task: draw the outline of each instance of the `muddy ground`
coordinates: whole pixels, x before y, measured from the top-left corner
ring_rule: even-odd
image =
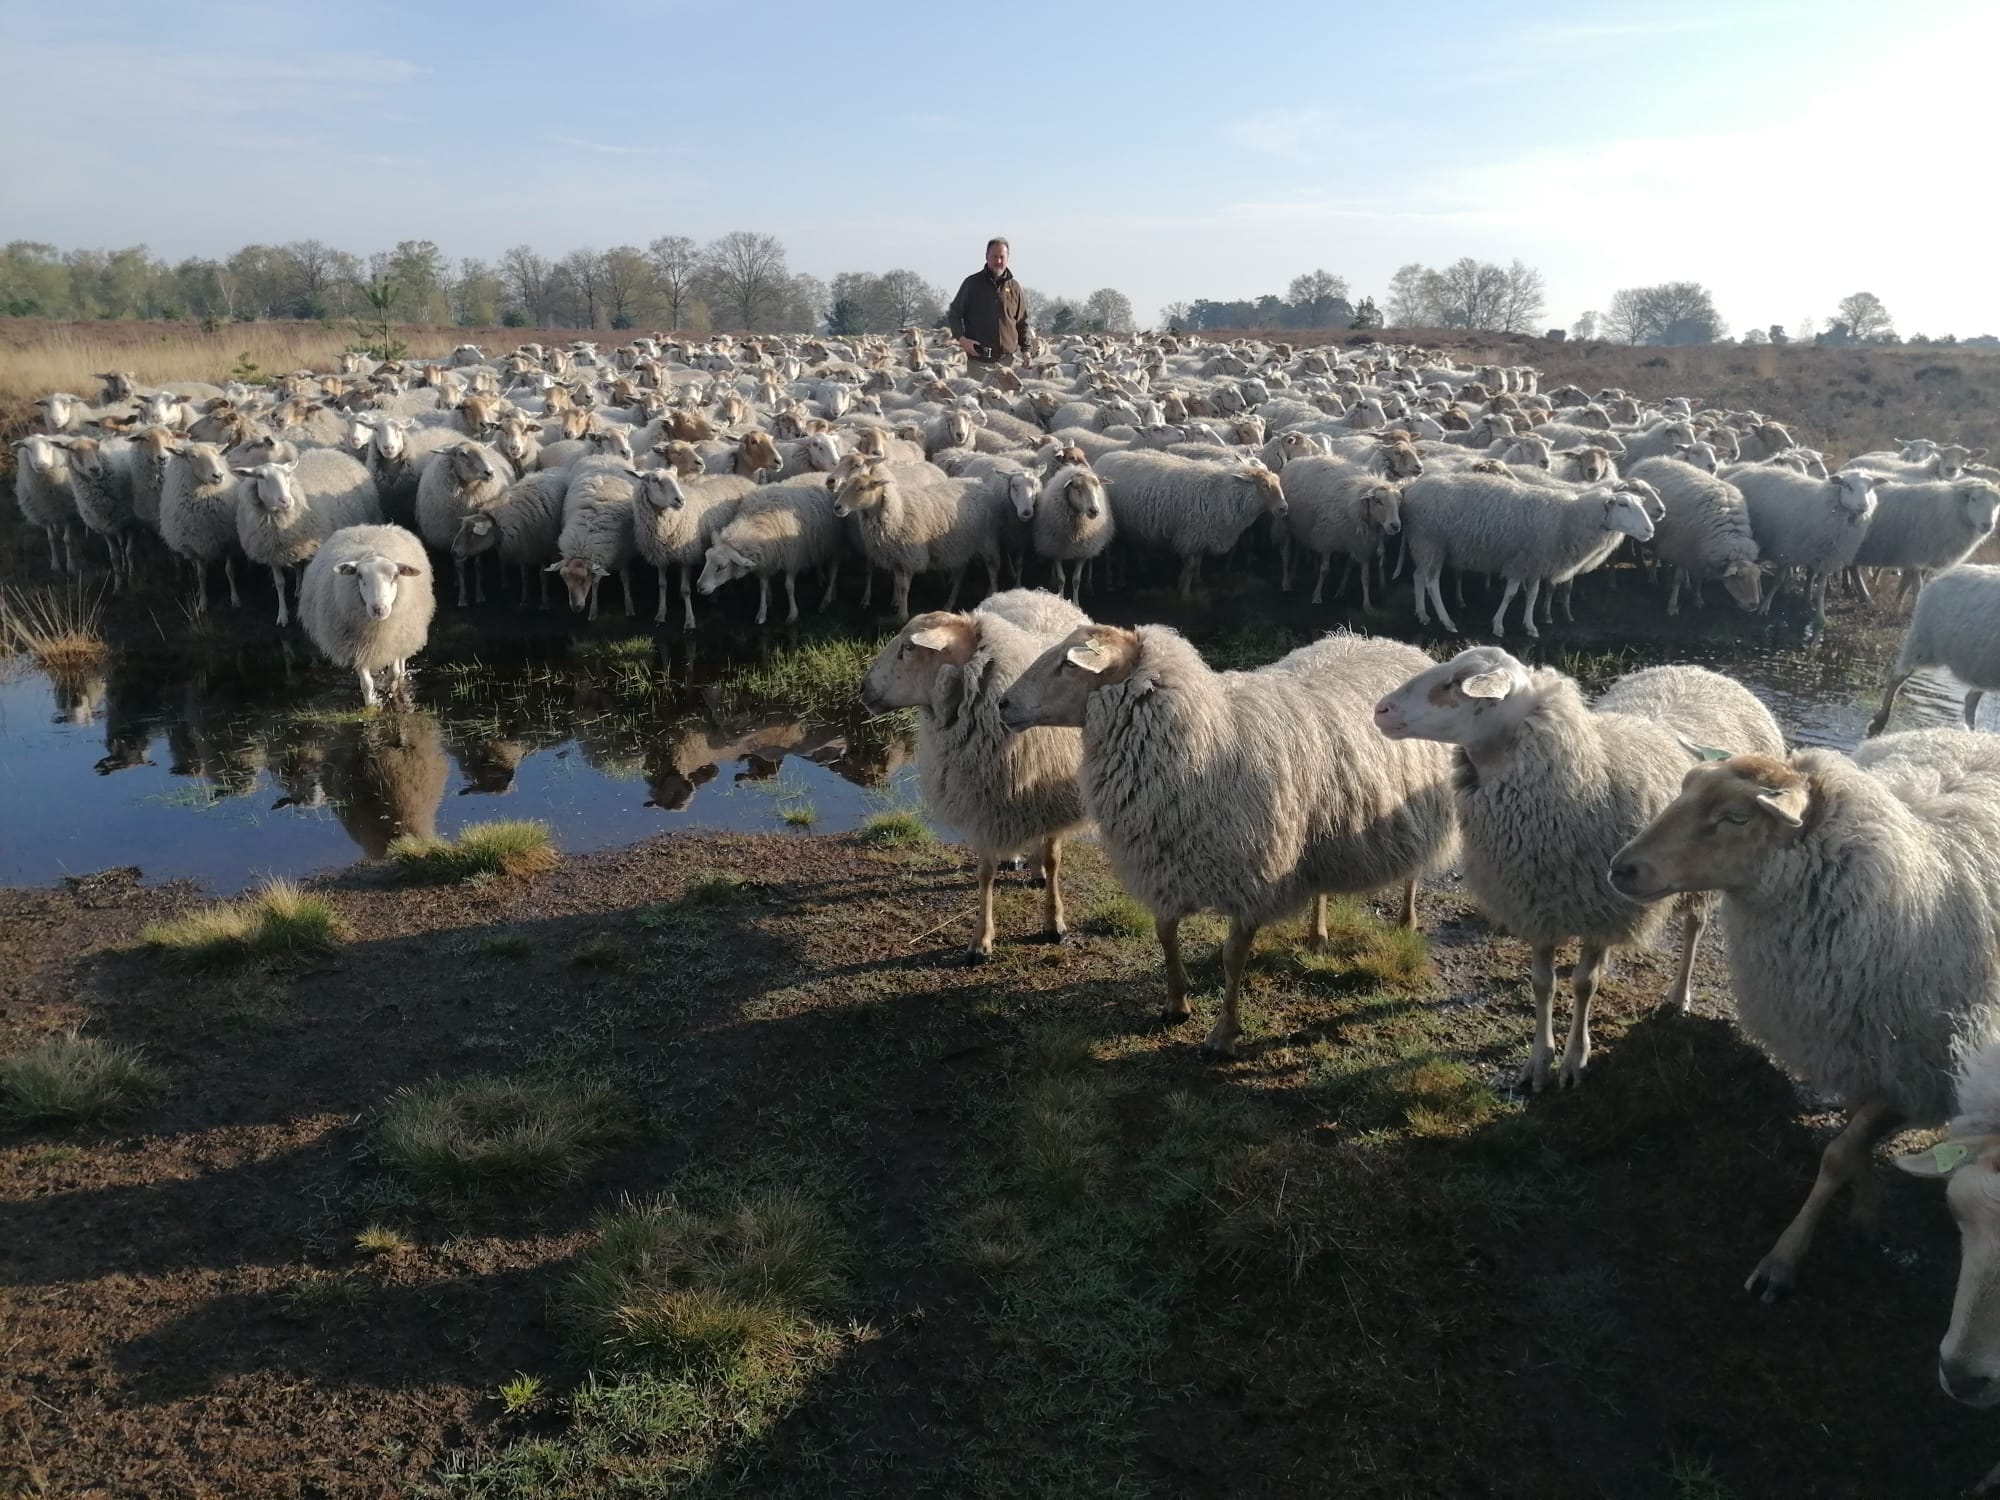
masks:
[[[1529,1038],[1525,948],[1490,933],[1444,879],[1424,899],[1430,958],[1413,970],[1382,961],[1364,919],[1352,963],[1304,954],[1295,925],[1260,942],[1244,1058],[1215,1065],[1196,1052],[1202,1024],[1160,1027],[1158,955],[1087,846],[1072,859],[1070,945],[1032,943],[1037,894],[1010,880],[995,963],[961,964],[973,886],[960,851],[835,837],[675,835],[484,886],[412,890],[371,864],[319,881],[351,931],[334,956],[191,971],[140,948],[140,927],[203,898],[119,873],[0,895],[0,1056],[60,1027],[143,1046],[170,1081],[164,1096],[121,1124],[0,1134],[0,1493],[154,1497],[599,1494],[1721,1497],[1875,1500],[1960,1494],[2000,1452],[2000,1428],[1942,1398],[1930,1372],[1951,1299],[1957,1241],[1940,1193],[1891,1173],[1880,1243],[1832,1221],[1792,1302],[1760,1306],[1741,1283],[1801,1200],[1826,1123],[1731,1025],[1714,953],[1705,956],[1693,1018],[1655,1013],[1670,954],[1624,959],[1601,997],[1596,1056],[1582,1090],[1525,1101],[1506,1088]],[[853,1246],[845,1303],[791,1399],[751,1416],[712,1408],[698,1455],[636,1406],[661,1392],[577,1340],[560,1300],[598,1213],[635,1194],[720,1204],[745,1185],[784,1185],[823,1203]],[[629,1104],[638,1132],[567,1186],[471,1195],[410,1191],[366,1151],[372,1116],[399,1087],[483,1072],[608,1080]],[[1082,1197],[1049,1188],[1036,1089],[1057,1068],[1076,1092]],[[540,1377],[548,1394],[512,1415],[495,1392],[519,1372]],[[1189,948],[1210,1004],[1220,980],[1213,924]],[[386,1222],[412,1243],[395,1256],[364,1257],[356,1233]]]

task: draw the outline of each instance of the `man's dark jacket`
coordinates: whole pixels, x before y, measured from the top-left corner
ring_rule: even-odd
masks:
[[[969,338],[1000,356],[1013,356],[1025,348],[1029,338],[1029,323],[1020,287],[1010,270],[1003,269],[997,278],[983,267],[965,279],[948,309],[948,325],[954,337]]]

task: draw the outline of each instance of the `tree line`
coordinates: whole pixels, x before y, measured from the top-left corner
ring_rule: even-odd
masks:
[[[702,244],[682,234],[661,236],[643,247],[580,248],[554,259],[523,243],[492,261],[467,256],[454,262],[431,239],[408,240],[364,257],[315,240],[243,247],[225,258],[192,257],[171,263],[138,246],[114,250],[69,250],[25,239],[0,246],[0,315],[63,318],[138,318],[218,322],[268,319],[347,320],[379,313],[372,296],[390,295],[394,319],[413,323],[579,329],[671,328],[696,333],[719,329],[765,332],[891,332],[906,326],[939,324],[949,295],[910,269],[840,273],[829,283],[789,268],[785,246],[772,235],[739,229]],[[1049,298],[1024,287],[1034,325],[1047,332],[1130,331],[1136,326],[1130,300],[1116,289],[1102,288],[1084,299]]]
[[[1545,295],[1542,273],[1517,259],[1509,267],[1465,257],[1439,268],[1412,262],[1399,268],[1390,281],[1384,310],[1370,296],[1353,301],[1348,278],[1320,268],[1293,277],[1283,297],[1274,293],[1231,301],[1200,299],[1170,303],[1161,315],[1167,327],[1198,331],[1225,329],[1278,330],[1396,327],[1446,327],[1522,333],[1533,331],[1543,314]]]

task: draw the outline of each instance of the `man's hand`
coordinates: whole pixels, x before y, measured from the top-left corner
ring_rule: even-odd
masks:
[[[969,358],[975,357],[978,347],[977,341],[965,337],[961,337],[957,341],[965,355]]]

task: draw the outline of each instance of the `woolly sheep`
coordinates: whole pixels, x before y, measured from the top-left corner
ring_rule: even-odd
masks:
[[[430,561],[419,538],[401,527],[377,524],[346,527],[328,537],[307,565],[299,596],[299,614],[306,635],[330,662],[356,671],[366,708],[379,703],[373,673],[386,668],[390,695],[400,694],[407,681],[407,660],[423,648],[435,607]]]
[[[541,607],[546,611],[548,574],[545,565],[554,556],[560,536],[565,500],[571,477],[567,469],[529,473],[511,485],[494,505],[463,516],[449,548],[456,563],[495,551],[502,566],[513,564],[521,570],[521,606],[527,606],[529,575],[537,580]]]
[[[936,818],[962,834],[979,859],[980,928],[966,955],[970,964],[988,961],[994,945],[993,887],[998,862],[1039,844],[1044,885],[1044,934],[1053,943],[1067,938],[1060,884],[1061,840],[1084,820],[1077,779],[1082,741],[1074,728],[1037,728],[1011,734],[1001,721],[998,704],[1024,670],[1049,648],[1089,621],[1079,609],[1041,590],[1019,589],[993,595],[972,613],[930,612],[916,616],[880,652],[863,677],[861,696],[871,714],[912,707],[917,710],[918,758],[924,802]]]
[[[170,451],[161,500],[161,538],[170,551],[190,562],[196,577],[196,612],[206,613],[208,598],[208,570],[213,561],[222,561],[232,608],[241,604],[233,563],[237,553],[236,502],[237,481],[217,444],[197,442],[176,443]]]
[[[1692,579],[1698,603],[1701,582],[1719,578],[1731,598],[1742,608],[1753,611],[1760,603],[1761,573],[1746,500],[1735,486],[1683,461],[1664,457],[1645,460],[1628,471],[1628,479],[1649,485],[1659,496],[1664,513],[1656,525],[1653,548],[1660,562],[1674,570],[1667,603],[1668,616],[1677,615],[1681,586]]]
[[[1131,540],[1163,547],[1183,559],[1178,586],[1181,599],[1191,598],[1202,556],[1227,554],[1260,514],[1286,515],[1286,501],[1280,476],[1252,457],[1227,466],[1163,453],[1131,451],[1107,454],[1092,463],[1111,491],[1121,533]]]
[[[16,501],[25,522],[44,530],[49,545],[51,571],[75,573],[74,534],[78,518],[75,501],[70,489],[69,455],[65,447],[44,434],[37,434],[13,441],[16,459],[15,488]],[[59,535],[63,545],[63,556],[59,557],[56,544]]]
[[[705,596],[737,578],[756,575],[760,584],[760,601],[755,623],[763,625],[768,617],[771,577],[784,574],[788,604],[787,624],[797,621],[796,577],[808,568],[826,567],[829,578],[819,606],[823,611],[834,597],[840,559],[847,550],[846,532],[834,509],[834,498],[823,478],[811,475],[762,487],[741,502],[735,517],[723,528],[707,552],[696,589]]]
[[[1000,714],[1009,728],[1076,727],[1083,729],[1080,783],[1087,812],[1119,881],[1152,913],[1166,964],[1169,1020],[1188,1017],[1188,978],[1180,958],[1179,927],[1184,917],[1212,908],[1229,916],[1222,1012],[1204,1045],[1227,1057],[1240,1033],[1238,1006],[1244,966],[1258,929],[1312,902],[1311,941],[1325,943],[1325,896],[1403,884],[1403,924],[1414,926],[1415,881],[1446,856],[1452,841],[1446,752],[1430,745],[1393,745],[1368,731],[1373,699],[1429,659],[1412,646],[1334,633],[1254,672],[1214,672],[1184,638],[1168,627],[1083,626],[1044,653],[1001,699]]]
[[[131,548],[134,519],[133,478],[135,458],[132,444],[124,439],[69,438],[69,485],[78,515],[88,529],[104,537],[108,549],[114,589],[128,580],[132,563]]]
[[[1338,553],[1348,559],[1349,571],[1360,565],[1364,608],[1372,608],[1368,577],[1387,537],[1401,533],[1401,491],[1396,485],[1351,464],[1331,458],[1305,458],[1287,464],[1285,471],[1287,510],[1282,543],[1282,587],[1290,588],[1290,548],[1296,544],[1319,558],[1311,604],[1321,604],[1325,577],[1333,557]]]
[[[1993,533],[2000,510],[2000,487],[1978,479],[1910,483],[1877,479],[1873,486],[1877,504],[1852,564],[1857,568],[1876,567],[1903,570],[1903,592],[1909,592],[1924,575],[1952,567],[1966,560]]]
[[[588,621],[597,620],[599,584],[614,571],[619,575],[626,616],[635,614],[630,564],[637,558],[634,506],[640,475],[622,461],[610,458],[585,460],[571,471],[557,545],[557,560],[548,564],[545,571],[556,574],[564,584],[572,612],[586,612]]]
[[[270,569],[278,595],[278,625],[288,624],[285,569],[307,563],[327,537],[346,527],[381,522],[377,491],[364,466],[348,455],[329,449],[317,449],[285,462],[234,468],[241,479],[237,492],[236,519],[238,543],[249,560]]]
[[[1104,551],[1115,535],[1116,520],[1103,479],[1085,464],[1069,463],[1054,469],[1043,482],[1030,525],[1034,552],[1052,563],[1056,595],[1080,599],[1087,565]],[[1076,571],[1066,577],[1066,568],[1074,562]]]
[[[1866,744],[1851,759],[1826,749],[1800,750],[1787,759],[1744,754],[1690,771],[1679,797],[1613,859],[1612,884],[1640,901],[1692,890],[1721,892],[1721,923],[1739,1024],[1782,1065],[1817,1090],[1840,1097],[1851,1111],[1847,1125],[1826,1149],[1807,1201],[1745,1284],[1770,1302],[1792,1287],[1822,1215],[1843,1186],[1855,1185],[1857,1215],[1869,1219],[1880,1192],[1867,1170],[1873,1144],[1897,1128],[1935,1125],[1951,1115],[1955,1067],[2000,1037],[2000,739],[1942,729],[1892,735]]]
[[[655,623],[666,623],[669,566],[678,568],[685,630],[697,628],[692,603],[693,577],[715,539],[734,516],[743,498],[758,487],[755,480],[741,476],[719,475],[682,480],[670,471],[658,470],[641,473],[633,510],[635,542],[640,557],[655,567],[659,583]]]
[[[1628,473],[1630,466],[1646,459],[1673,455],[1677,447],[1692,444],[1697,440],[1691,423],[1685,420],[1669,420],[1660,422],[1637,433],[1625,433],[1622,438],[1624,446],[1622,455]]]
[[[1853,470],[1823,481],[1780,467],[1756,466],[1733,470],[1729,479],[1745,497],[1754,538],[1763,561],[1780,570],[1797,567],[1807,571],[1814,623],[1824,626],[1824,597],[1828,578],[1850,566],[1862,543],[1876,505],[1870,475]],[[1760,607],[1760,613],[1769,613],[1778,591],[1777,580]]]
[[[1505,636],[1504,617],[1517,591],[1525,587],[1523,622],[1528,636],[1538,637],[1534,606],[1543,581],[1557,585],[1603,563],[1625,535],[1649,541],[1655,527],[1643,504],[1631,493],[1602,486],[1576,495],[1503,475],[1469,472],[1429,476],[1412,482],[1402,492],[1402,521],[1416,580],[1415,603],[1418,622],[1428,624],[1427,595],[1446,630],[1459,630],[1443,605],[1440,581],[1445,567],[1502,575],[1506,582],[1491,633]]]
[[[144,427],[132,435],[132,505],[134,517],[138,523],[156,534],[159,530],[159,514],[167,464],[172,446],[178,439],[170,429],[156,424]]]
[[[427,545],[440,551],[448,550],[464,516],[499,503],[516,476],[504,458],[486,444],[461,438],[423,467],[416,494],[415,515],[417,530]],[[455,560],[459,608],[469,604],[465,560]],[[483,573],[474,560],[473,574],[480,602],[484,602]]]
[[[1887,724],[1898,693],[1906,680],[1922,667],[1943,666],[1968,687],[1962,710],[1967,730],[1975,727],[1977,708],[1985,692],[2000,690],[2000,567],[1963,564],[1935,577],[1920,593],[1887,683],[1883,705],[1867,730],[1869,736],[1879,735]]]
[[[857,516],[861,549],[871,565],[885,568],[894,578],[893,606],[900,620],[909,620],[908,592],[915,574],[936,569],[952,575],[945,609],[953,609],[967,567],[975,558],[985,564],[990,592],[998,589],[1002,531],[1013,508],[1004,492],[996,494],[984,478],[952,479],[930,466],[902,466],[869,459],[844,475],[834,492],[834,513],[840,517]]]
[[[1769,712],[1739,684],[1693,666],[1656,667],[1628,675],[1587,706],[1576,681],[1550,668],[1529,668],[1499,647],[1475,647],[1413,676],[1375,705],[1374,723],[1387,738],[1431,740],[1458,747],[1454,788],[1464,876],[1471,895],[1496,923],[1531,945],[1537,1034],[1519,1080],[1539,1093],[1546,1084],[1554,1044],[1552,1015],[1556,949],[1573,937],[1582,945],[1572,982],[1574,1013],[1558,1076],[1563,1086],[1580,1083],[1590,1055],[1589,1014],[1609,951],[1652,943],[1668,916],[1665,903],[1639,904],[1613,888],[1608,876],[1613,854],[1672,801],[1697,745],[1781,755],[1782,738]],[[1681,966],[1664,1003],[1686,1012],[1695,952],[1709,904],[1684,900]]]

